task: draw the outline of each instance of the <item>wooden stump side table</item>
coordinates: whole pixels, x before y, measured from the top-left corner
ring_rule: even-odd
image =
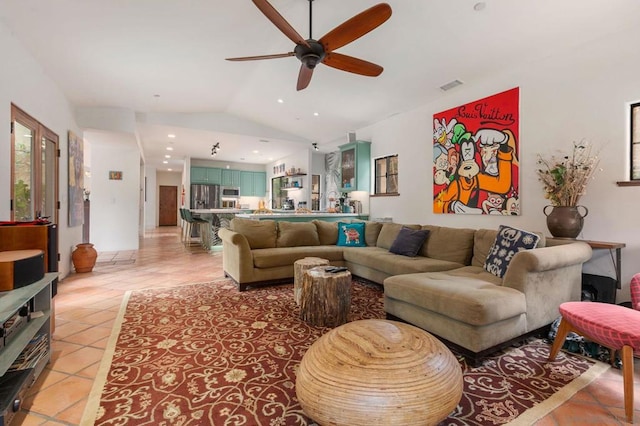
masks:
[[[326,271],[326,265],[308,269],[303,275],[301,297],[300,318],[311,325],[318,326],[335,327],[347,322],[351,303],[351,275],[349,271],[343,271],[335,273]]]
[[[302,286],[302,282],[304,274],[307,270],[317,266],[322,266],[329,265],[329,260],[317,257],[305,257],[294,262],[294,298],[296,305],[300,306],[300,299]]]
[[[462,396],[463,380],[461,368],[456,358],[443,343],[427,332],[411,325],[393,321],[374,319],[368,319],[348,323],[328,331],[312,344],[303,357],[296,377],[296,395],[305,414],[319,424],[341,426],[435,425],[445,419],[456,407]]]

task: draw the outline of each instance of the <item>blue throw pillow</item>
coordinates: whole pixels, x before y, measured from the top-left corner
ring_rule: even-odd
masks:
[[[501,278],[504,276],[511,260],[515,254],[522,250],[531,249],[536,247],[540,238],[537,234],[525,231],[515,228],[501,225],[498,230],[495,240],[484,263],[484,269],[493,274]]]
[[[422,230],[415,230],[405,227],[403,227],[392,244],[389,250],[392,253],[411,257],[415,257],[421,248],[428,236],[429,230],[424,229]]]
[[[338,222],[338,235],[337,246],[364,247],[366,246],[365,235],[365,222],[355,223],[348,223]]]

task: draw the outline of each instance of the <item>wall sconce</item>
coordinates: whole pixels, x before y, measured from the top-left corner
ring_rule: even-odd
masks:
[[[214,157],[216,156],[220,148],[220,143],[216,143],[216,144],[212,146],[211,152],[211,156]]]
[[[318,145],[315,141],[313,144],[312,142],[312,146],[315,151],[319,151]]]

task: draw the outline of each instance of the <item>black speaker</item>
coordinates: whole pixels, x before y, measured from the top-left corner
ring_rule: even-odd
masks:
[[[48,253],[47,270],[49,272],[58,272],[59,270],[58,233],[58,228],[57,224],[51,224],[47,226],[47,255]],[[52,297],[57,294],[57,288],[58,278],[56,277],[52,283]]]
[[[615,303],[617,282],[615,279],[609,277],[582,273],[582,286],[583,300],[586,300],[609,303]]]

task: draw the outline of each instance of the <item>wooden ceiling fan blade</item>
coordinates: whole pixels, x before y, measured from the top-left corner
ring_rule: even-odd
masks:
[[[380,3],[362,12],[341,24],[322,37],[319,41],[324,47],[327,52],[333,51],[361,37],[376,28],[390,18],[392,12],[391,7],[386,3]]]
[[[309,84],[311,80],[313,73],[314,69],[308,67],[304,64],[302,64],[300,69],[297,83],[297,87],[296,87],[298,91],[305,89]]]
[[[367,61],[338,53],[332,52],[327,54],[322,62],[326,65],[341,70],[361,75],[374,77],[380,75],[383,71],[383,67]]]
[[[283,33],[297,45],[300,44],[309,47],[307,42],[282,16],[267,0],[253,0],[253,2],[268,19]]]
[[[269,59],[282,58],[286,57],[295,56],[294,52],[290,52],[288,53],[265,55],[254,56],[242,57],[226,58],[226,60],[231,61],[245,61],[258,60]]]

